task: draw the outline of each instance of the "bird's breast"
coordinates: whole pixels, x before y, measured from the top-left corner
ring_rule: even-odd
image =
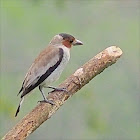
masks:
[[[62,46],[63,52],[63,56],[62,60],[55,70],[48,76],[50,77],[47,77],[43,83],[40,85],[44,85],[42,86],[46,87],[52,83],[53,82],[59,79],[59,78],[65,67],[69,61],[70,57],[70,53],[68,48],[64,47],[64,49]]]

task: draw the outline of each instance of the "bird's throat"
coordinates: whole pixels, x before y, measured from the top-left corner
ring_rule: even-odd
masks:
[[[71,48],[72,46],[70,42],[66,40],[65,40],[61,43],[68,48]]]

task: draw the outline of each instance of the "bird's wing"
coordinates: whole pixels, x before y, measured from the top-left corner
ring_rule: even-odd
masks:
[[[58,48],[51,46],[48,47],[40,53],[38,57],[35,60],[29,69],[25,77],[25,79],[24,81],[21,89],[20,92],[23,91],[21,95],[21,98],[27,94],[32,90],[43,82],[58,66],[61,62],[63,57],[63,50],[62,48]]]

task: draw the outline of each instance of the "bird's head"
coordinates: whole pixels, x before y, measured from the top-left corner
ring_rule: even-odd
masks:
[[[72,48],[70,47],[78,45],[83,45],[83,43],[79,40],[75,38],[71,35],[65,33],[61,33],[55,36],[54,37],[51,41],[50,43],[54,45],[63,45],[68,48]]]

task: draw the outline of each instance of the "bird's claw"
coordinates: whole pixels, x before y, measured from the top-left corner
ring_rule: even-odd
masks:
[[[49,100],[42,100],[37,102],[42,103],[48,103],[52,105],[55,105],[55,103]]]
[[[65,88],[57,88],[47,93],[49,94],[55,91],[63,91],[68,93],[67,89]]]
[[[61,89],[57,91],[61,91],[68,92],[67,88],[61,88]]]

